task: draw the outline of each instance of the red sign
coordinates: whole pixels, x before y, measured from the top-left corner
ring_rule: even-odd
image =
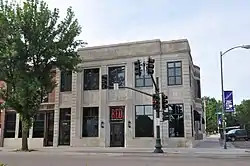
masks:
[[[118,107],[120,108],[116,107],[117,108],[111,108],[110,114],[111,114],[110,118],[111,116],[111,119],[115,120],[113,119],[117,119],[122,120],[124,117],[123,112],[124,114],[123,109],[123,107]]]

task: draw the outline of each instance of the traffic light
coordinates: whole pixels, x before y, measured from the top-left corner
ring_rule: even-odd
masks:
[[[135,75],[138,76],[136,75],[141,76],[141,62],[142,61],[138,60],[134,62],[135,70]]]
[[[147,69],[147,73],[150,75],[154,74],[154,66],[155,60],[149,57],[148,60]]]
[[[160,98],[159,94],[153,94],[153,109],[156,110],[160,110]]]
[[[169,120],[169,112],[164,112],[163,110],[162,115],[162,120],[164,121]]]
[[[162,95],[162,109],[165,110],[168,108],[168,96],[166,96],[163,92]]]

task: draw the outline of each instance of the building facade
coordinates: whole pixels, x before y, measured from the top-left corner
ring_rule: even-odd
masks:
[[[78,66],[83,70],[77,73],[67,73],[56,70],[55,78],[58,85],[49,97],[48,102],[43,104],[40,111],[29,134],[29,143],[31,147],[55,146],[66,145],[70,146],[103,147],[153,147],[155,143],[156,131],[156,119],[155,113],[152,108],[152,98],[131,90],[126,87],[135,88],[153,95],[154,91],[152,81],[145,71],[146,67],[143,64],[141,77],[135,76],[134,67],[134,62],[138,59],[146,63],[148,56],[152,57],[155,61],[154,77],[159,81],[160,91],[165,93],[169,99],[169,111],[171,116],[169,121],[161,122],[161,134],[162,142],[164,147],[190,147],[195,139],[201,139],[204,132],[204,123],[201,98],[200,85],[200,68],[193,64],[189,44],[187,40],[166,41],[154,40],[143,41],[85,48],[77,50],[82,59],[82,63]],[[6,116],[12,111],[5,111],[5,128],[12,128],[7,130],[3,130],[4,136],[2,140],[3,146],[19,147],[21,142],[20,135],[20,123],[17,115],[11,117]],[[119,89],[114,89],[114,83],[119,83]],[[10,136],[7,131],[12,131],[12,135]]]

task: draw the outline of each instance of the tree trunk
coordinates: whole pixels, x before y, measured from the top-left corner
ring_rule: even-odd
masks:
[[[28,125],[28,123],[27,125],[25,120],[23,121],[22,122],[22,145],[21,150],[24,151],[28,151],[29,150],[28,147],[28,137],[27,139],[29,130]]]

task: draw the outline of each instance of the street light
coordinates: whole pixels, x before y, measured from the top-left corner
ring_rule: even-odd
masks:
[[[224,85],[223,80],[224,82],[223,77],[223,61],[222,57],[227,53],[232,50],[239,48],[248,49],[250,49],[250,45],[239,45],[241,46],[236,46],[229,49],[224,52],[220,52],[220,61],[221,77],[221,91],[222,95],[221,93],[222,99],[222,125],[223,129],[224,141],[223,140],[224,144],[224,149],[227,149],[226,138],[226,133],[225,126],[226,128],[225,121],[225,117],[224,102]]]

